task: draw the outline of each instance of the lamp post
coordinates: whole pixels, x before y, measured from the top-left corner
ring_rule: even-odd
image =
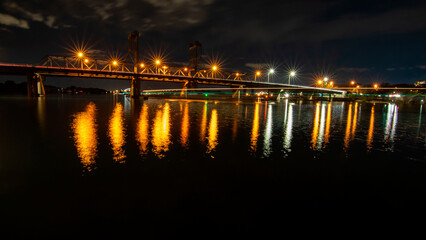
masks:
[[[295,71],[291,71],[289,75],[288,82],[289,86],[290,84],[290,78],[295,76],[296,74],[296,72]]]
[[[84,67],[83,63],[83,59],[84,53],[83,52],[78,52],[77,55],[78,56],[80,60],[82,70]]]
[[[155,62],[156,66],[156,72],[158,75],[158,67],[161,62],[160,60],[156,60]]]
[[[268,84],[269,82],[269,75],[272,73],[274,73],[274,69],[270,69],[268,72]]]
[[[218,69],[216,65],[213,65],[212,68],[212,78],[214,78],[214,74],[217,70]]]
[[[259,76],[260,76],[261,72],[260,71],[256,71],[255,76],[255,80],[256,82],[256,77]]]

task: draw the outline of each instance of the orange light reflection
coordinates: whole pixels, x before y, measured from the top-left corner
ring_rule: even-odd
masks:
[[[97,126],[95,118],[96,111],[96,107],[94,103],[89,103],[86,107],[86,111],[75,114],[71,126],[73,131],[73,135],[74,143],[77,149],[78,155],[85,170],[89,172],[96,168],[94,166],[97,153],[98,149],[97,148],[98,142],[98,138],[96,130]]]
[[[125,134],[123,114],[123,107],[121,103],[117,103],[114,109],[111,117],[109,123],[109,130],[108,134],[110,138],[112,149],[114,153],[113,159],[117,162],[122,163],[124,162],[124,158],[126,157],[123,147],[125,143]]]

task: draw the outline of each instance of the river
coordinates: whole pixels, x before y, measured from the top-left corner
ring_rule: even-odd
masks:
[[[217,236],[224,234],[262,234],[281,227],[282,222],[291,219],[302,224],[309,226],[322,222],[323,216],[334,217],[334,223],[354,220],[353,216],[368,214],[385,219],[399,213],[420,209],[426,199],[426,110],[423,105],[399,105],[390,103],[332,102],[290,101],[249,103],[239,102],[151,99],[145,101],[110,95],[93,96],[89,95],[74,96],[60,95],[29,100],[25,97],[0,97],[0,170],[1,224],[8,229],[26,229],[32,233],[46,234],[60,232],[80,234],[87,231],[96,236],[111,234],[168,238],[180,235]]]

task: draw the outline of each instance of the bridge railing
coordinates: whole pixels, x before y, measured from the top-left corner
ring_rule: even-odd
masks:
[[[42,66],[60,68],[66,68],[86,70],[112,71],[135,72],[143,74],[144,73],[163,75],[180,76],[186,76],[200,78],[207,78],[226,79],[238,81],[247,81],[251,80],[247,73],[234,72],[219,70],[215,70],[207,68],[203,68],[195,70],[188,67],[176,66],[169,66],[158,64],[141,64],[135,67],[132,63],[116,60],[93,59],[74,56],[61,56],[49,55],[42,58],[42,60],[36,65]]]

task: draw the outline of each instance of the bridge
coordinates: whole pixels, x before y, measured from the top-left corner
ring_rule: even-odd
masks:
[[[181,83],[182,89],[193,88],[200,84],[237,87],[237,91],[247,87],[253,88],[274,89],[296,89],[300,91],[328,93],[333,94],[345,94],[344,90],[276,83],[262,82],[250,79],[247,73],[227,72],[220,69],[217,65],[207,66],[202,60],[201,44],[197,42],[189,47],[190,62],[185,66],[167,66],[162,64],[160,59],[153,59],[151,64],[139,61],[139,57],[138,32],[131,32],[128,37],[129,49],[125,59],[121,60],[117,59],[95,59],[86,55],[84,50],[76,51],[73,56],[45,56],[39,63],[34,65],[20,64],[0,63],[0,75],[17,75],[26,76],[27,80],[28,97],[45,96],[44,84],[47,77],[65,77],[86,78],[109,79],[125,80],[130,82],[130,95],[134,98],[139,98],[141,91],[140,86],[142,81],[171,82]]]

